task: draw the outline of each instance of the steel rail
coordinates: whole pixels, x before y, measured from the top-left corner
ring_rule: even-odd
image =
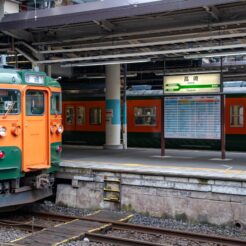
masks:
[[[110,243],[114,243],[117,245],[137,246],[163,246],[163,244],[159,244],[150,242],[143,241],[130,239],[122,238],[111,236],[94,233],[85,233],[85,237],[92,241]]]
[[[79,219],[88,221],[92,221],[110,224],[111,228],[118,229],[131,230],[146,233],[163,234],[171,236],[186,238],[191,239],[196,241],[213,242],[219,244],[217,245],[244,246],[246,245],[246,240],[242,240],[234,238],[229,238],[220,236],[216,236],[204,234],[195,233],[191,232],[187,232],[176,230],[167,229],[155,227],[151,227],[147,226],[131,224],[122,222],[116,222],[109,219],[101,219],[93,217],[83,216],[76,216],[62,215],[50,213],[38,212],[34,212],[34,214],[46,216],[56,218],[60,218],[66,220],[71,219]]]
[[[145,233],[158,234],[170,236],[175,237],[180,237],[192,240],[203,242],[216,243],[216,245],[240,246],[246,245],[246,241],[232,238],[228,238],[219,236],[210,235],[187,232],[182,231],[165,229],[161,228],[144,226],[131,224],[125,224],[125,223],[114,225],[115,223],[112,226],[113,229],[124,230],[131,230],[136,232]]]
[[[40,217],[46,218],[50,218],[52,220],[56,220],[62,222],[66,222],[70,221],[74,219],[83,219],[83,217],[71,216],[67,215],[63,215],[46,212],[35,212],[37,211],[33,212],[33,211],[30,212],[24,211],[28,214],[34,215],[38,215]]]
[[[24,230],[31,231],[39,231],[48,227],[45,226],[41,226],[36,224],[30,224],[29,222],[29,224],[22,222],[10,220],[6,220],[2,219],[4,220],[0,220],[0,224],[1,226],[10,227],[16,227]]]

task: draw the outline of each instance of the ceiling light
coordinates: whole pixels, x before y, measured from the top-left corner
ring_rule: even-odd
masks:
[[[205,58],[220,57],[235,56],[239,56],[246,55],[246,51],[236,51],[232,52],[228,52],[212,53],[201,54],[187,55],[183,57],[186,59],[192,59]]]
[[[93,66],[110,65],[119,64],[123,64],[140,63],[149,62],[152,60],[149,58],[145,59],[141,59],[131,60],[118,60],[106,61],[96,62],[84,63],[80,63],[66,64],[60,66],[62,67],[82,67]]]
[[[190,74],[202,74],[215,73],[219,73],[222,71],[220,70],[208,70],[204,71],[188,71],[174,72],[176,71],[171,72],[159,73],[155,73],[156,76],[173,75],[177,75]],[[228,72],[228,69],[223,69],[222,72]]]
[[[77,78],[80,79],[103,79],[107,77],[104,75],[84,75]],[[137,77],[137,73],[129,73],[131,74],[127,74],[127,76],[128,78],[133,77]],[[123,75],[121,75],[121,78],[125,76]]]

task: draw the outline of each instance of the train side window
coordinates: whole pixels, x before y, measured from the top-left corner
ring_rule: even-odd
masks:
[[[61,114],[61,104],[62,106],[61,99],[61,93],[55,92],[53,92],[51,98],[51,114],[53,115],[57,114]]]
[[[44,100],[44,92],[42,91],[35,91],[31,90],[33,91],[27,91],[26,96],[26,114],[29,116],[39,116],[44,114],[45,107]]]
[[[134,107],[134,111],[135,125],[140,126],[155,126],[156,124],[156,107],[154,106],[152,107]]]
[[[66,125],[72,125],[74,122],[74,108],[72,107],[66,107],[65,112],[66,110],[65,114],[66,118]]]
[[[81,125],[80,126],[85,124],[85,107],[79,106],[81,107],[77,107],[76,121],[77,125]]]
[[[92,125],[100,125],[102,122],[102,115],[101,108],[90,108],[90,114],[89,123]]]
[[[244,123],[244,107],[241,105],[234,105],[230,106],[230,126],[233,127],[243,127]]]
[[[20,91],[16,90],[2,89],[0,91],[0,114],[19,114],[20,112]]]

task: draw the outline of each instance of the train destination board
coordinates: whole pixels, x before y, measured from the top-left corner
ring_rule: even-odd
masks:
[[[221,139],[220,114],[220,96],[179,96],[177,97],[165,97],[165,118],[164,116],[165,123],[165,138],[175,138],[198,139]]]
[[[218,73],[214,74],[199,74],[185,75],[169,76],[165,76],[164,79],[164,93],[167,94],[176,94],[197,93],[216,93],[220,92],[220,75],[221,74]]]

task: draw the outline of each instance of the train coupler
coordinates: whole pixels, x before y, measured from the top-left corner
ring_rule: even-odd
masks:
[[[54,183],[54,177],[49,174],[41,174],[35,177],[35,179],[34,184],[33,184],[36,189],[43,189],[52,187]]]

